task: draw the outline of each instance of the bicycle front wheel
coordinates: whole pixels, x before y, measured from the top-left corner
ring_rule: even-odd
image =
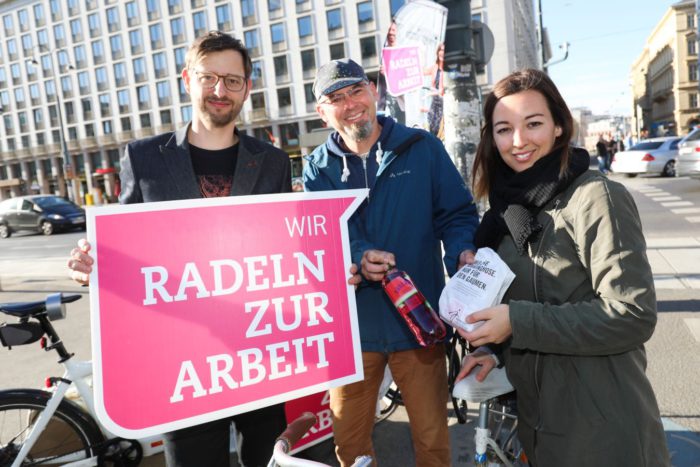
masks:
[[[63,400],[44,430],[21,465],[26,466],[40,465],[45,466],[60,465],[93,457],[104,438],[95,423],[83,410],[71,403]],[[8,467],[12,465],[30,433],[35,422],[44,410],[52,394],[43,391],[27,389],[0,391],[0,467]]]

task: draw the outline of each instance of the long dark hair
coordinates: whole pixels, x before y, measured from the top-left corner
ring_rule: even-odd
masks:
[[[560,175],[564,174],[569,162],[568,147],[573,135],[574,126],[572,116],[564,100],[555,85],[546,73],[535,69],[524,69],[513,73],[499,81],[485,100],[484,107],[484,124],[481,130],[481,138],[476,153],[472,177],[472,187],[475,198],[482,199],[487,197],[491,186],[497,161],[501,157],[496,146],[493,135],[493,115],[495,107],[499,100],[507,96],[530,90],[538,91],[545,99],[556,126],[561,127],[562,133],[554,142],[552,152],[562,151]]]

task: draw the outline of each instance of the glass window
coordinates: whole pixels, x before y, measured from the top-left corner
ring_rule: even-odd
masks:
[[[80,19],[75,19],[70,21],[70,24],[71,34],[73,42],[78,42],[82,40],[82,27]]]
[[[230,5],[226,4],[216,7],[217,29],[221,31],[227,31],[232,29],[232,21],[231,10]]]
[[[288,107],[292,105],[290,88],[284,87],[286,88],[281,88],[277,89],[278,105],[280,107]]]
[[[166,76],[167,72],[167,64],[166,55],[164,52],[160,52],[153,55],[153,62],[155,77],[160,78]]]
[[[251,73],[252,89],[260,89],[264,87],[263,76],[263,66],[262,61],[258,60],[252,62],[252,71]]]
[[[690,29],[695,29],[695,13],[689,13],[691,14],[687,14],[687,28]]]
[[[172,124],[172,112],[169,110],[161,110],[160,113],[161,124],[164,125],[168,125]]]
[[[371,1],[366,1],[357,4],[357,10],[358,22],[361,24],[373,21],[374,19],[374,11],[373,6]]]
[[[56,43],[56,46],[60,47],[65,45],[65,32],[64,28],[62,24],[59,24],[54,26],[53,30],[54,34],[54,39]]]
[[[109,32],[114,32],[118,31],[120,27],[119,18],[117,7],[111,7],[106,10],[106,17],[108,29]]]
[[[698,107],[698,94],[696,93],[690,93],[689,96],[689,106],[690,108],[694,108]]]
[[[404,5],[405,1],[406,0],[390,0],[390,5],[391,17],[394,17],[400,8]]]
[[[330,50],[330,56],[331,60],[336,60],[340,59],[345,58],[345,51],[344,44],[342,43],[339,43],[335,44],[331,44],[329,48]]]
[[[186,47],[181,47],[174,50],[175,66],[175,73],[180,74],[185,67]]]
[[[377,52],[376,41],[374,35],[369,37],[361,38],[360,43],[361,57],[362,55],[363,60],[370,59],[377,56]]]
[[[168,0],[168,4],[169,12],[171,15],[179,13],[182,11],[182,1],[180,0]]]
[[[185,31],[185,27],[183,18],[179,17],[171,20],[170,23],[172,40],[173,44],[178,44],[183,43],[186,39]]]
[[[99,36],[101,33],[101,27],[100,18],[98,13],[93,13],[88,16],[88,21],[90,36],[92,38]]]
[[[306,104],[314,104],[315,102],[315,97],[313,91],[313,83],[305,83],[304,86],[305,100]]]
[[[121,35],[117,35],[110,37],[110,42],[112,60],[116,60],[122,58],[124,54],[123,44]]]
[[[298,18],[297,22],[298,22],[299,37],[304,38],[313,35],[312,19],[310,15],[309,16],[305,16]]]
[[[696,63],[689,63],[688,68],[688,79],[691,81],[697,81],[698,79],[698,64]]]
[[[113,132],[112,123],[110,120],[106,120],[102,122],[102,126],[103,134],[107,135],[112,133]]]
[[[163,106],[171,104],[171,98],[170,85],[168,81],[161,81],[156,84],[158,99],[159,106]]]
[[[288,78],[288,74],[287,57],[283,55],[281,56],[274,57],[273,61],[274,65],[275,73],[276,78],[281,79]]]
[[[108,87],[107,74],[105,67],[99,67],[95,69],[95,79],[98,90],[104,90]]]
[[[252,29],[244,32],[244,41],[245,45],[249,52],[251,56],[258,56],[261,54],[261,50],[258,29]]]
[[[99,64],[103,63],[105,59],[104,54],[104,48],[103,44],[101,40],[96,41],[92,42],[92,51],[94,64]]]
[[[164,42],[163,38],[162,27],[160,23],[149,26],[151,46],[152,49],[158,49],[164,47]]]
[[[87,57],[86,50],[84,45],[79,45],[74,48],[74,61],[76,68],[81,69],[85,68],[87,65]]]
[[[100,113],[102,117],[111,115],[111,102],[109,94],[101,94],[98,98],[100,106]]]
[[[55,84],[53,80],[49,80],[44,83],[44,86],[48,102],[52,102],[56,100],[56,91]]]
[[[315,51],[314,49],[310,49],[301,51],[301,57],[302,67],[303,71],[315,71],[316,68]]]
[[[0,67],[0,88],[3,88],[7,86],[7,76],[4,68]]]
[[[142,53],[144,49],[143,44],[143,38],[142,33],[140,29],[136,29],[129,32],[129,37],[131,53],[134,55],[137,54]]]
[[[147,14],[149,22],[150,21],[160,18],[159,0],[146,0]]]
[[[193,25],[195,36],[196,38],[204,34],[208,31],[207,19],[205,11],[200,11],[193,14]]]
[[[184,80],[180,77],[177,81],[178,83],[179,99],[181,103],[183,103],[190,102],[190,98],[188,93],[187,92],[184,82]]]
[[[127,23],[128,27],[134,26],[140,24],[140,20],[139,11],[138,5],[136,1],[131,1],[125,4],[126,11]]]
[[[145,58],[137,58],[133,60],[134,79],[136,83],[145,81],[147,78],[147,74],[145,62]]]
[[[44,25],[45,23],[45,16],[43,4],[39,3],[33,6],[34,15],[35,21],[35,26],[39,27]]]
[[[693,37],[691,37],[687,39],[687,51],[688,55],[697,55],[697,40]]]
[[[139,110],[145,110],[150,109],[150,94],[148,85],[144,85],[136,88],[137,93],[138,105]]]
[[[12,77],[12,82],[16,85],[21,84],[22,80],[21,75],[21,69],[19,65],[20,64],[15,63],[10,66],[10,73]]]
[[[119,110],[120,113],[128,113],[130,110],[130,106],[129,91],[126,89],[117,92],[117,98]]]
[[[73,16],[79,13],[79,0],[67,0],[68,7],[68,11],[70,16]]]
[[[62,73],[66,71],[69,67],[70,66],[68,53],[64,50],[59,50],[57,53],[59,74],[60,73]]]
[[[62,9],[60,4],[60,0],[50,0],[49,3],[51,14],[52,20],[56,21],[62,18]]]
[[[4,30],[6,35],[10,35],[14,34],[14,28],[12,16],[10,14],[3,16],[3,22]]]
[[[266,108],[265,103],[265,97],[263,92],[258,92],[256,93],[251,93],[250,96],[251,104],[253,109],[262,109],[264,110]]]
[[[342,21],[341,8],[335,8],[326,12],[326,17],[328,30],[331,31],[342,29],[343,26]]]
[[[22,9],[17,12],[18,18],[19,27],[21,31],[27,31],[29,28],[30,23],[29,20],[28,12],[26,9]]]
[[[48,33],[46,29],[42,29],[37,31],[37,40],[40,52],[44,52],[49,50],[49,44]]]
[[[89,73],[86,71],[81,72],[77,75],[79,86],[79,91],[81,95],[85,95],[89,93],[89,86],[90,84]]]
[[[21,38],[23,50],[25,56],[29,56],[32,48],[33,48],[33,42],[30,34],[24,34]]]
[[[255,0],[241,0],[241,9],[243,20],[244,26],[255,24],[256,18]]]
[[[14,90],[15,104],[17,108],[24,108],[26,104],[25,101],[25,97],[23,88],[17,88]]]
[[[272,12],[283,9],[282,8],[282,0],[268,0],[268,12]]]
[[[48,77],[53,76],[52,63],[52,59],[50,55],[45,55],[41,57],[42,74],[43,72],[44,77]]]
[[[126,65],[122,62],[116,63],[113,67],[115,82],[118,87],[120,87],[127,84],[128,82]]]
[[[181,114],[182,122],[187,122],[191,121],[192,117],[192,110],[191,106],[187,105],[189,106],[183,106],[181,109]]]
[[[123,117],[120,119],[122,131],[125,132],[129,131],[132,129],[131,118],[129,117]]]
[[[7,39],[7,44],[8,56],[11,61],[17,60],[18,58],[18,53],[17,44],[15,39]]]
[[[273,44],[277,44],[281,43],[285,41],[285,36],[284,23],[277,23],[270,26],[271,38]]]

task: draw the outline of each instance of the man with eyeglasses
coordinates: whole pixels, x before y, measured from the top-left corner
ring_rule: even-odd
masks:
[[[121,160],[120,176],[122,189],[119,200],[124,204],[223,196],[291,192],[291,166],[286,153],[270,145],[238,132],[235,122],[250,91],[252,66],[248,52],[239,40],[220,32],[211,32],[195,40],[187,53],[182,78],[192,102],[192,121],[179,130],[129,143]],[[167,466],[229,466],[230,418],[166,433],[165,454]],[[242,438],[239,447],[241,463],[246,467],[267,465],[277,436],[284,430],[286,423],[283,405],[279,404],[232,417]],[[68,265],[74,280],[87,285],[93,262],[88,242],[81,238],[78,248],[73,249]]]
[[[444,344],[426,348],[419,345],[382,288],[381,281],[392,267],[406,271],[431,304],[435,306],[445,282],[440,250],[444,247],[444,263],[450,276],[463,264],[474,262],[473,236],[479,219],[471,195],[440,141],[424,130],[409,128],[396,122],[390,117],[378,116],[376,111],[377,91],[360,65],[349,59],[331,61],[319,69],[313,87],[317,102],[316,109],[321,118],[335,130],[324,144],[307,157],[303,177],[306,191],[370,188],[369,197],[349,221],[352,260],[360,267],[362,280],[356,290],[356,296],[365,380],[331,390],[330,399],[337,456],[342,466],[350,466],[357,455],[374,455],[371,437],[379,387],[387,364],[401,392],[409,417],[417,467],[442,467],[450,465],[450,457],[446,407],[448,394]]]

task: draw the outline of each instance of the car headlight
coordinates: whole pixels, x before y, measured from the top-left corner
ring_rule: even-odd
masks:
[[[52,214],[48,216],[50,219],[57,220],[63,220],[64,218],[64,217],[58,214]]]

